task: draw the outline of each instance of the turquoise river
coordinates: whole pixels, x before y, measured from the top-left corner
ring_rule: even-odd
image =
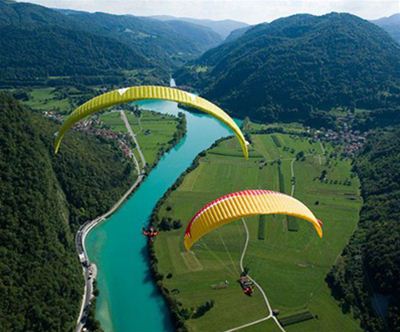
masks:
[[[186,115],[187,121],[187,133],[180,143],[164,156],[136,191],[110,218],[92,230],[86,239],[86,245],[90,259],[97,265],[98,271],[97,279],[100,292],[97,302],[97,316],[105,332],[147,332],[172,331],[173,327],[170,321],[168,310],[150,275],[146,253],[146,239],[142,236],[141,229],[146,225],[153,208],[169,187],[174,183],[181,173],[187,169],[199,152],[207,148],[219,138],[231,135],[230,131],[223,125],[216,120],[206,115],[189,113],[178,108],[176,103],[160,101],[148,101],[138,103],[144,108],[153,110],[163,113],[176,114],[183,111]]]

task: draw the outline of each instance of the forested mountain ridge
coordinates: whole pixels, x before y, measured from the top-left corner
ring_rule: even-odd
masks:
[[[2,38],[0,38],[0,82],[4,85],[31,85],[40,84],[50,77],[88,76],[109,77],[121,76],[121,69],[141,69],[154,67],[146,58],[127,46],[115,40],[103,36],[99,36],[80,30],[65,16],[53,10],[40,6],[23,3],[10,3],[0,0],[0,31]]]
[[[48,27],[40,27],[33,29],[28,29],[11,26],[2,26],[0,30],[1,37],[0,44],[0,80],[6,85],[21,84],[25,82],[35,84],[50,77],[65,76],[118,76],[123,69],[143,69],[152,67],[148,61],[125,45],[109,38],[97,36],[84,32],[60,28],[56,26]]]
[[[52,9],[39,5],[28,3],[19,3],[11,1],[0,0],[0,26],[7,26],[11,25],[16,26],[24,26],[24,28],[32,28],[40,26],[47,26],[51,25],[53,26],[64,27],[68,24],[70,24],[69,20],[61,14]]]
[[[185,22],[162,22],[157,20],[127,15],[111,15],[111,14],[56,10],[33,4],[0,0],[0,84],[7,87],[18,85],[64,85],[69,82],[92,84],[139,84],[137,83],[159,84],[168,82],[170,71],[185,62],[198,56],[208,49],[217,45],[222,39],[211,29]]]
[[[393,39],[400,43],[400,13],[387,17],[383,17],[379,19],[369,21],[377,25],[389,33]],[[247,25],[249,26],[239,27],[231,31],[225,38],[224,42],[229,42],[234,40],[241,36],[253,26]]]
[[[368,137],[366,146],[355,162],[355,169],[360,177],[362,194],[364,202],[360,215],[359,225],[350,242],[328,276],[327,280],[335,297],[341,300],[343,310],[347,312],[352,308],[355,316],[360,317],[364,330],[369,332],[400,331],[400,221],[400,146],[399,142],[400,128],[387,131],[377,131]]]
[[[53,134],[57,129],[55,125],[41,116],[26,109],[8,95],[0,92],[0,285],[0,331],[70,331],[74,329],[82,295],[83,280],[74,244],[74,235],[79,223],[106,211],[129,186],[129,180],[133,180],[131,165],[126,163],[113,143],[100,143],[98,139],[75,133],[67,138],[60,155],[54,156],[53,149]]]
[[[235,30],[234,30],[225,38],[224,42],[230,42],[240,37],[244,34],[253,27],[251,26],[244,26],[246,27],[239,28]]]
[[[218,45],[222,40],[215,32],[208,28],[187,22],[179,21],[170,21],[164,22],[149,18],[126,15],[114,15],[103,13],[90,13],[70,11],[64,11],[65,15],[81,29],[97,34],[107,36],[115,39],[133,48],[148,58],[153,63],[158,63],[164,66],[171,67],[175,67],[182,64],[187,60],[195,58],[205,51]]]
[[[62,80],[82,80],[88,84],[120,84],[125,80],[134,84],[139,82],[134,78],[144,72],[152,74],[141,75],[141,80],[148,84],[168,82],[170,71],[190,59],[197,57],[206,50],[220,43],[222,39],[210,29],[186,22],[162,22],[157,20],[127,15],[117,15],[56,10],[33,4],[0,0],[0,28],[2,36],[0,40],[0,83],[7,86],[45,84],[57,85],[62,84]]]
[[[300,120],[310,123],[321,118],[321,111],[326,112],[337,106],[372,109],[389,106],[397,107],[400,100],[400,46],[383,30],[369,22],[349,14],[332,13],[324,16],[298,15],[280,19],[268,24],[261,24],[253,27],[240,37],[206,52],[203,56],[176,72],[175,77],[178,84],[195,86],[205,96],[217,101],[232,114],[243,117],[248,116],[254,119],[265,121],[281,120],[286,121]]]

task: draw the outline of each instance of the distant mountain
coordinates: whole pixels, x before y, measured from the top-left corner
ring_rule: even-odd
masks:
[[[0,83],[4,85],[37,84],[51,77],[85,76],[87,81],[91,77],[103,77],[96,83],[103,82],[105,78],[113,82],[121,78],[121,70],[135,70],[155,67],[144,56],[128,46],[114,39],[83,31],[72,21],[68,17],[53,10],[40,6],[23,3],[11,3],[0,0],[0,68]]]
[[[244,34],[253,27],[251,26],[244,26],[246,27],[239,28],[235,30],[234,30],[225,38],[224,42],[230,42],[240,37]]]
[[[216,46],[222,41],[221,37],[210,29],[195,24],[178,21],[172,21],[164,22],[150,18],[138,17],[130,15],[114,15],[103,13],[92,13],[69,11],[61,11],[78,27],[83,30],[93,33],[113,38],[127,45],[145,56],[152,63],[158,63],[166,67],[177,67],[187,61],[199,56],[205,51]]]
[[[193,23],[202,26],[207,27],[219,34],[224,40],[232,31],[248,26],[246,23],[233,20],[217,20],[201,19],[182,17],[177,17],[165,15],[160,15],[151,17],[163,21],[181,21]]]
[[[396,41],[400,43],[400,13],[398,13],[388,17],[384,17],[376,20],[370,21],[387,31]]]
[[[149,83],[159,83],[168,81],[170,71],[187,61],[199,56],[208,49],[220,43],[222,39],[210,29],[190,23],[174,21],[162,22],[153,19],[130,16],[122,16],[99,13],[93,14],[68,10],[55,10],[32,4],[0,0],[0,69],[0,85],[7,86],[41,84],[62,84],[66,79],[88,84],[108,84]]]
[[[232,42],[225,43],[207,52],[198,59],[176,72],[175,77],[178,85],[192,85],[207,97],[218,102],[232,114],[243,117],[248,115],[255,119],[266,121],[279,120],[287,121],[300,120],[319,125],[324,124],[324,114],[334,107],[339,106],[374,109],[391,105],[397,107],[400,101],[400,46],[395,42],[380,28],[369,22],[349,14],[332,13],[324,16],[298,15],[276,20],[271,23],[254,26],[243,35]]]

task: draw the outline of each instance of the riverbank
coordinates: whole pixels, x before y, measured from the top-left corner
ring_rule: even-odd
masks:
[[[143,175],[139,175],[136,181],[112,208],[104,214],[82,225],[77,232],[75,242],[79,258],[82,265],[84,280],[85,278],[85,284],[83,297],[80,312],[77,321],[77,325],[76,332],[80,332],[83,328],[86,314],[85,310],[90,304],[90,302],[93,297],[93,283],[97,276],[97,269],[95,265],[91,263],[85,247],[85,241],[86,237],[91,230],[106,219],[119,208],[128,197],[140,184],[144,177]],[[93,274],[93,268],[96,272]]]
[[[185,320],[180,311],[179,303],[163,285],[164,275],[158,271],[158,261],[154,246],[154,241],[152,241],[147,243],[147,247],[149,259],[149,264],[152,277],[162,295],[167,302],[172,322],[176,331],[180,332],[187,331],[185,324]],[[199,166],[199,159],[206,155],[206,149],[198,154],[191,164],[178,178],[172,186],[168,188],[168,189],[157,203],[154,208],[150,216],[148,223],[151,226],[158,228],[160,221],[158,217],[161,208],[170,194],[178,188],[182,183],[186,175],[193,171],[197,167]],[[213,143],[210,149],[218,145],[218,143],[224,141],[226,138],[222,138]]]
[[[153,281],[148,267],[147,241],[142,234],[142,227],[146,226],[149,217],[156,203],[165,192],[191,163],[198,153],[207,148],[219,138],[230,135],[229,130],[216,120],[209,116],[201,114],[190,114],[178,108],[176,103],[157,101],[140,102],[140,107],[162,113],[177,115],[181,112],[185,113],[187,124],[187,134],[177,145],[162,157],[157,165],[148,175],[135,192],[110,218],[107,223],[100,224],[90,232],[86,240],[86,245],[90,259],[96,263],[99,271],[97,280],[100,294],[97,300],[96,316],[100,321],[103,328],[107,331],[173,331],[168,308]]]
[[[77,322],[76,332],[80,332],[83,328],[91,301],[94,297],[93,293],[94,289],[93,284],[96,278],[97,273],[97,269],[96,265],[91,263],[86,249],[85,242],[87,236],[92,229],[105,220],[115,212],[137,188],[145,177],[147,169],[148,172],[153,167],[155,167],[161,156],[159,152],[153,164],[149,167],[147,164],[138,142],[124,111],[121,111],[121,118],[125,126],[127,131],[133,140],[135,148],[139,153],[142,166],[141,168],[136,157],[134,151],[128,152],[136,166],[138,177],[132,185],[117,202],[113,205],[109,211],[93,220],[87,222],[80,227],[76,233],[75,242],[77,252],[82,266],[83,274],[85,281],[84,292]],[[178,120],[178,124],[175,133],[171,138],[165,151],[169,151],[184,135],[186,131],[185,123],[186,124],[185,118],[182,115]]]

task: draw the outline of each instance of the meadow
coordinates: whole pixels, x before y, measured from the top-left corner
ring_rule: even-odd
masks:
[[[245,296],[237,281],[240,273],[239,260],[244,246],[245,234],[242,222],[238,221],[225,226],[207,235],[194,246],[191,252],[185,252],[183,245],[183,234],[188,221],[204,204],[226,193],[248,189],[268,189],[290,193],[294,188],[294,196],[309,206],[318,218],[324,220],[324,237],[320,240],[309,223],[298,220],[293,221],[283,216],[273,216],[246,218],[250,234],[250,240],[244,263],[251,275],[265,290],[273,309],[279,310],[278,318],[287,323],[285,331],[360,331],[359,322],[349,314],[343,314],[338,304],[333,298],[325,281],[326,275],[348,241],[356,226],[361,202],[359,194],[359,180],[351,173],[351,161],[334,157],[333,147],[326,144],[323,150],[321,143],[303,137],[276,133],[272,135],[253,135],[249,161],[241,157],[239,146],[233,138],[223,141],[200,158],[198,167],[186,175],[181,185],[168,196],[158,212],[159,219],[166,217],[183,222],[183,228],[162,233],[156,238],[155,245],[159,272],[164,275],[163,285],[180,304],[180,308],[195,309],[211,299],[215,305],[201,317],[187,319],[186,324],[190,331],[223,331],[265,317],[267,311],[260,292],[256,291],[252,297]],[[273,322],[269,320],[248,328],[243,331],[279,331]],[[229,285],[225,288],[217,287],[225,283]],[[292,162],[294,174],[290,171]]]
[[[68,98],[58,99],[55,94],[55,88],[36,88],[28,92],[29,100],[25,102],[29,107],[43,111],[50,111],[54,110],[61,111],[66,111],[72,108],[72,106]]]
[[[178,122],[178,118],[174,116],[141,109],[140,116],[136,116],[133,112],[126,111],[126,115],[134,133],[135,134],[148,165],[152,166],[157,159],[158,161],[158,156],[170,147],[170,142],[177,129]],[[126,127],[120,116],[120,112],[109,112],[101,114],[100,119],[113,130],[119,132],[127,133]],[[140,160],[136,149],[134,152],[139,161]]]
[[[79,105],[93,97],[94,92],[89,89],[82,91],[76,88],[72,87],[55,88],[49,87],[44,87],[42,88],[34,88],[26,90],[27,100],[23,101],[25,104],[33,109],[41,111],[51,111],[63,114],[67,114],[71,112]]]

